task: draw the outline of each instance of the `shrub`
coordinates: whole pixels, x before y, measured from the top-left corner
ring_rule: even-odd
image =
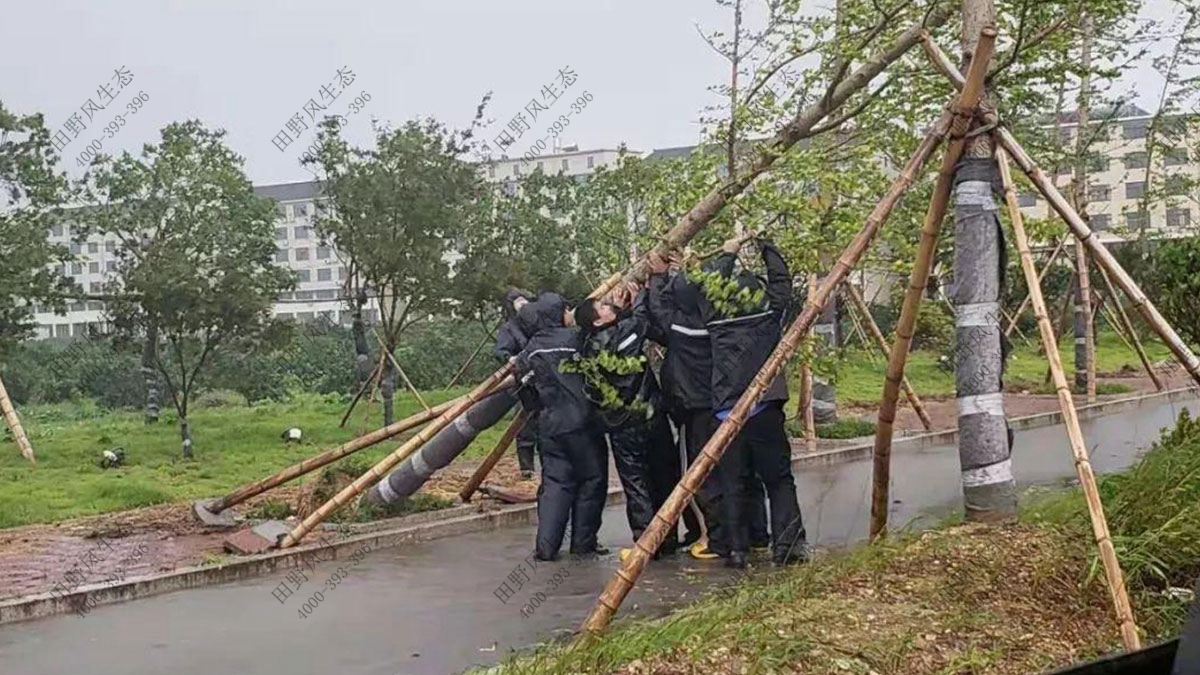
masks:
[[[197,409],[218,408],[247,406],[248,402],[245,396],[237,392],[223,389],[216,389],[203,392],[197,396],[191,405]]]

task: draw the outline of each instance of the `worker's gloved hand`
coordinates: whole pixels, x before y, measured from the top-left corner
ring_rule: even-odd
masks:
[[[742,239],[740,236],[736,236],[725,241],[722,246],[723,252],[730,254],[735,255],[739,252],[742,245]]]
[[[668,262],[660,255],[655,251],[651,251],[647,256],[648,265],[651,276],[665,273],[668,269]]]

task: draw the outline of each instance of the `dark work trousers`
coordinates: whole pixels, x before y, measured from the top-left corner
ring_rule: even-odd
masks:
[[[527,471],[532,472],[535,467],[535,452],[537,444],[538,426],[537,411],[529,415],[528,421],[518,435],[516,440],[519,469],[523,472]]]
[[[708,528],[709,549],[721,555],[727,554],[730,548],[723,525],[724,511],[723,504],[726,491],[718,476],[719,471],[714,471],[703,484],[696,500]],[[751,543],[756,546],[766,546],[769,541],[764,493],[761,481],[749,479],[738,493],[745,502],[744,511],[752,515],[750,522]],[[720,424],[710,410],[687,411],[683,426],[689,467]]]
[[[607,455],[602,437],[589,428],[539,440],[542,464],[542,480],[538,492],[538,520],[535,553],[540,560],[552,560],[557,556],[569,521],[571,525],[570,553],[575,554],[591,554],[597,550],[597,536],[607,495],[608,470]]]
[[[745,552],[750,548],[753,535],[747,512],[747,499],[728,498],[745,489],[746,483],[761,481],[770,502],[770,509],[773,557],[777,560],[796,554],[805,544],[805,535],[790,462],[790,447],[784,425],[785,416],[780,404],[772,402],[758,414],[750,418],[722,457],[718,472],[725,497],[723,501],[723,515],[727,523],[726,530],[731,550]]]
[[[668,423],[662,416],[656,415],[653,419],[630,424],[607,431],[617,472],[625,495],[627,516],[634,541],[639,539],[679,479],[680,473],[678,457]],[[677,531],[673,528],[664,539],[663,550],[670,551],[677,547]]]

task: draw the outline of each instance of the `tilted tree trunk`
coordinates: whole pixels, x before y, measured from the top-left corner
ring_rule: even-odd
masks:
[[[1086,394],[1088,403],[1096,400],[1096,386],[1094,356],[1094,331],[1087,248],[1081,241],[1075,240],[1077,272],[1075,295],[1074,339],[1075,389]],[[1077,109],[1076,143],[1073,192],[1076,211],[1086,223],[1090,219],[1087,212],[1088,196],[1088,126],[1090,118],[1090,99],[1092,55],[1093,19],[1086,9],[1081,8],[1080,24],[1081,40],[1081,78]]]
[[[185,404],[179,412],[180,416],[179,423],[180,430],[182,455],[184,459],[191,459],[193,456],[193,445],[190,430],[190,423],[187,416],[187,408]]]
[[[384,426],[391,425],[395,420],[394,398],[397,373],[390,359],[386,359],[382,372],[380,386],[381,397],[383,401],[384,421]],[[394,350],[389,347],[387,352],[391,354]]]
[[[141,370],[146,389],[146,397],[144,411],[144,421],[146,425],[158,423],[161,408],[161,393],[159,375],[156,367],[158,335],[157,326],[153,325],[147,325],[141,360]]]
[[[1003,276],[1002,264],[1003,246],[998,204],[992,188],[1000,182],[991,136],[982,133],[970,141],[955,172],[955,206],[954,299],[956,318],[956,394],[958,401],[959,456],[967,520],[990,520],[1015,516],[1017,497],[1011,462],[1009,431],[1003,403],[1001,377],[1003,363],[1001,348],[1002,333],[1000,304]],[[995,9],[991,0],[964,0],[962,35],[963,71],[970,60],[982,29],[995,24]],[[993,107],[985,97],[980,107]]]
[[[359,291],[354,300],[352,328],[352,334],[355,350],[356,383],[355,391],[363,389],[374,371],[374,364],[371,358],[369,345],[366,336],[366,326],[363,317],[363,313],[367,298],[364,292]]]

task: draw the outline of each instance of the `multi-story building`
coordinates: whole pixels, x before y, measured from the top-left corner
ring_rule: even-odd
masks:
[[[1091,228],[1099,233],[1102,241],[1113,242],[1144,230],[1158,235],[1179,236],[1194,232],[1198,223],[1200,195],[1188,193],[1189,185],[1200,179],[1200,157],[1189,157],[1188,145],[1196,145],[1194,137],[1199,131],[1182,119],[1172,120],[1176,131],[1183,130],[1184,136],[1191,135],[1191,142],[1181,142],[1171,150],[1160,155],[1154,161],[1153,180],[1166,188],[1168,198],[1151,200],[1150,209],[1144,209],[1143,196],[1146,192],[1147,138],[1152,115],[1135,106],[1121,106],[1113,116],[1096,116],[1104,121],[1091,123],[1098,137],[1091,143],[1088,171],[1087,212]],[[1018,197],[1026,217],[1045,218],[1051,215],[1048,203],[1038,194],[1026,191]],[[1078,126],[1077,116],[1068,113],[1058,125],[1061,141],[1070,144],[1075,143]],[[1057,183],[1064,188],[1071,183],[1072,167],[1062,167]]]
[[[325,315],[331,321],[348,325],[352,318],[343,298],[349,275],[347,266],[334,247],[323,246],[314,232],[313,221],[319,195],[316,181],[255,186],[256,194],[275,201],[277,210],[275,233],[277,248],[275,261],[296,271],[296,288],[278,297],[274,310],[277,317],[306,321]],[[117,241],[110,237],[91,235],[82,243],[73,242],[70,224],[53,226],[49,234],[50,241],[67,246],[77,260],[59,268],[59,274],[73,279],[86,295],[99,296],[115,272]],[[613,149],[579,150],[577,146],[567,146],[527,162],[519,158],[502,158],[480,167],[487,180],[500,182],[540,168],[547,173],[560,173],[579,178],[589,175],[599,167],[617,162],[619,151]],[[37,338],[69,338],[83,335],[90,329],[103,331],[105,319],[101,300],[75,300],[69,304],[65,315],[59,315],[42,307],[36,307]],[[378,309],[369,305],[364,311],[369,321],[378,319]]]

